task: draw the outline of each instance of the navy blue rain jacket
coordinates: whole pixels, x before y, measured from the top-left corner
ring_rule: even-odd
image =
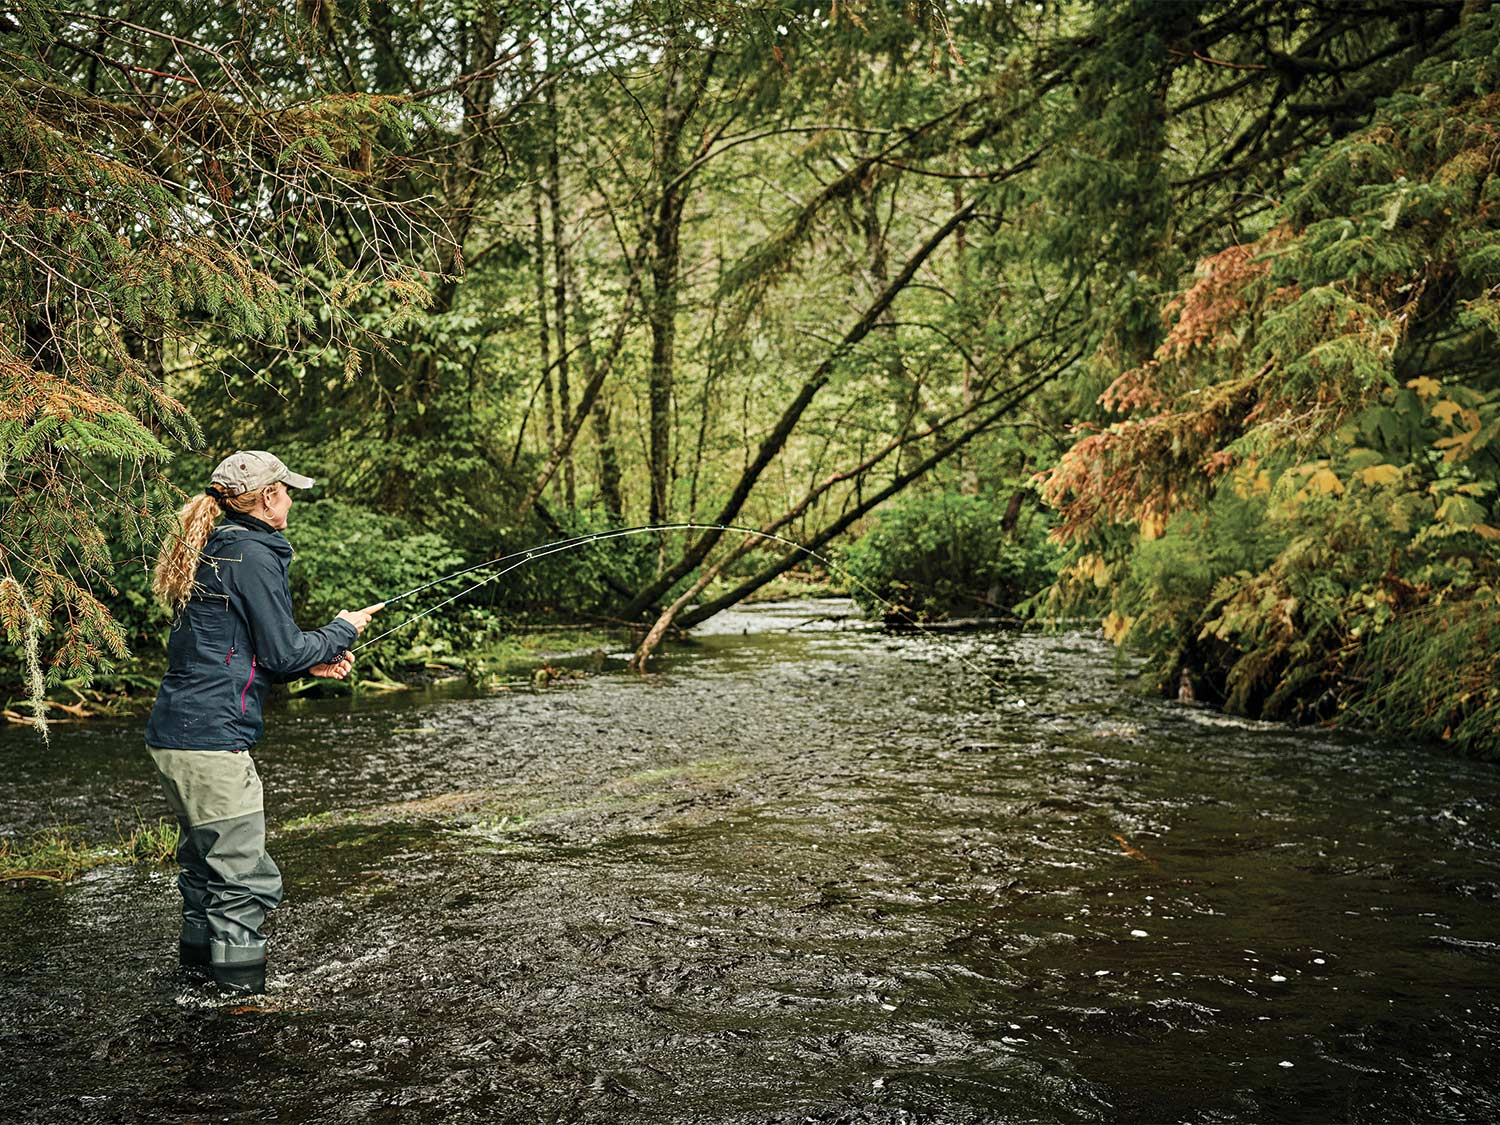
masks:
[[[287,573],[293,550],[282,534],[256,518],[229,511],[208,537],[196,575],[193,593],[170,631],[169,666],[146,727],[145,741],[151,747],[229,751],[249,750],[262,735],[262,704],[271,683],[296,679],[316,664],[333,662],[359,635],[350,623],[337,619],[316,631],[304,632],[294,623]]]

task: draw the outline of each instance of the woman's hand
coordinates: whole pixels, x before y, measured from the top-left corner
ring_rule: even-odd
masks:
[[[346,621],[355,627],[357,635],[363,632],[373,615],[384,608],[384,603],[378,603],[357,611],[340,611],[336,616],[336,620]]]
[[[318,678],[325,678],[337,680],[344,680],[349,673],[353,664],[353,655],[346,650],[335,662],[314,665],[308,669],[308,675]]]

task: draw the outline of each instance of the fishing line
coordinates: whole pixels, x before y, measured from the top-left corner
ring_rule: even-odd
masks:
[[[554,547],[571,544],[581,545],[598,537],[640,532],[694,529],[713,529],[746,531],[752,534],[760,534],[749,529],[719,525],[701,525],[689,523],[650,525],[573,536],[538,545],[518,553],[523,556]],[[518,557],[515,551],[487,561],[471,565],[384,600],[382,604],[386,606],[462,575]]]
[[[781,536],[735,525],[709,525],[690,523],[678,523],[662,525],[649,525],[574,536],[541,544],[518,553],[509,553],[488,561],[472,565],[385,600],[385,606],[456,577],[495,565],[507,560],[513,560],[510,565],[423,611],[407,618],[395,626],[353,648],[351,652],[364,648],[501,577],[527,562],[599,541],[639,534],[675,530],[715,530],[732,531],[780,542],[806,553],[830,566],[835,565],[794,541]]]
[[[384,600],[386,606],[457,577],[511,560],[509,565],[487,576],[428,608],[410,616],[396,625],[350,649],[350,653],[359,651],[481,588],[529,562],[595,543],[628,536],[676,530],[708,530],[729,531],[783,544],[815,560],[858,587],[888,611],[905,619],[920,632],[931,637],[938,635],[840,565],[818,552],[784,536],[740,526],[687,523],[675,523],[626,528],[564,538],[464,568]],[[993,675],[963,653],[954,653],[965,665],[991,683],[1000,686]]]

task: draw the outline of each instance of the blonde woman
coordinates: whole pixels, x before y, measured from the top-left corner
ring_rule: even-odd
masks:
[[[242,992],[263,992],[266,969],[265,916],[282,898],[281,874],[266,852],[262,786],[249,752],[262,734],[262,705],[270,684],[305,676],[344,679],[353,664],[348,648],[382,605],[342,612],[325,627],[306,633],[294,623],[287,574],[293,551],[283,535],[292,501],[291,490],[312,487],[312,479],[290,472],[278,458],[264,451],[239,451],[221,461],[204,496],[193,499],[180,511],[181,533],[166,542],[155,566],[154,591],[176,614],[169,641],[169,662],[144,734],[169,803],[179,822],[179,886],[183,902],[179,954],[184,967],[206,967],[221,987]]]

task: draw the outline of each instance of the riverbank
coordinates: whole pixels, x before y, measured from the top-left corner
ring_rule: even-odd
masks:
[[[361,656],[350,679],[342,682],[308,678],[274,688],[271,697],[325,698],[357,695],[362,692],[400,691],[444,680],[463,678],[478,687],[493,686],[568,666],[617,646],[630,636],[629,629],[583,624],[537,625],[462,649],[444,640],[410,647],[392,655]],[[164,668],[161,658],[131,660],[124,668],[89,683],[70,682],[50,690],[47,701],[48,726],[68,725],[102,719],[121,719],[142,714],[150,708]],[[21,694],[21,685],[6,686],[7,700],[0,714],[11,725],[33,726],[29,702]]]
[[[482,630],[427,639],[403,646],[399,637],[382,642],[378,650],[359,654],[353,676],[344,683],[307,678],[275,689],[275,693],[304,698],[343,697],[363,691],[392,693],[460,677],[478,688],[578,674],[601,664],[601,654],[636,645],[648,626],[596,620],[569,620],[549,611],[532,620],[511,621],[497,634],[492,624]],[[49,688],[46,703],[48,726],[69,725],[93,720],[125,718],[148,711],[165,668],[164,653],[135,656],[90,682],[70,681]],[[843,587],[826,576],[792,570],[744,601],[750,606],[796,598],[844,597]],[[0,682],[0,719],[15,726],[34,726],[24,684]],[[709,587],[704,597],[715,596],[732,585],[726,578]],[[376,618],[377,633],[391,624]]]
[[[158,817],[149,823],[138,818],[134,825],[117,825],[114,842],[90,838],[77,826],[61,825],[36,830],[26,837],[0,837],[0,885],[40,881],[57,883],[69,881],[105,864],[157,866],[174,863],[178,837],[177,823],[165,817]]]

